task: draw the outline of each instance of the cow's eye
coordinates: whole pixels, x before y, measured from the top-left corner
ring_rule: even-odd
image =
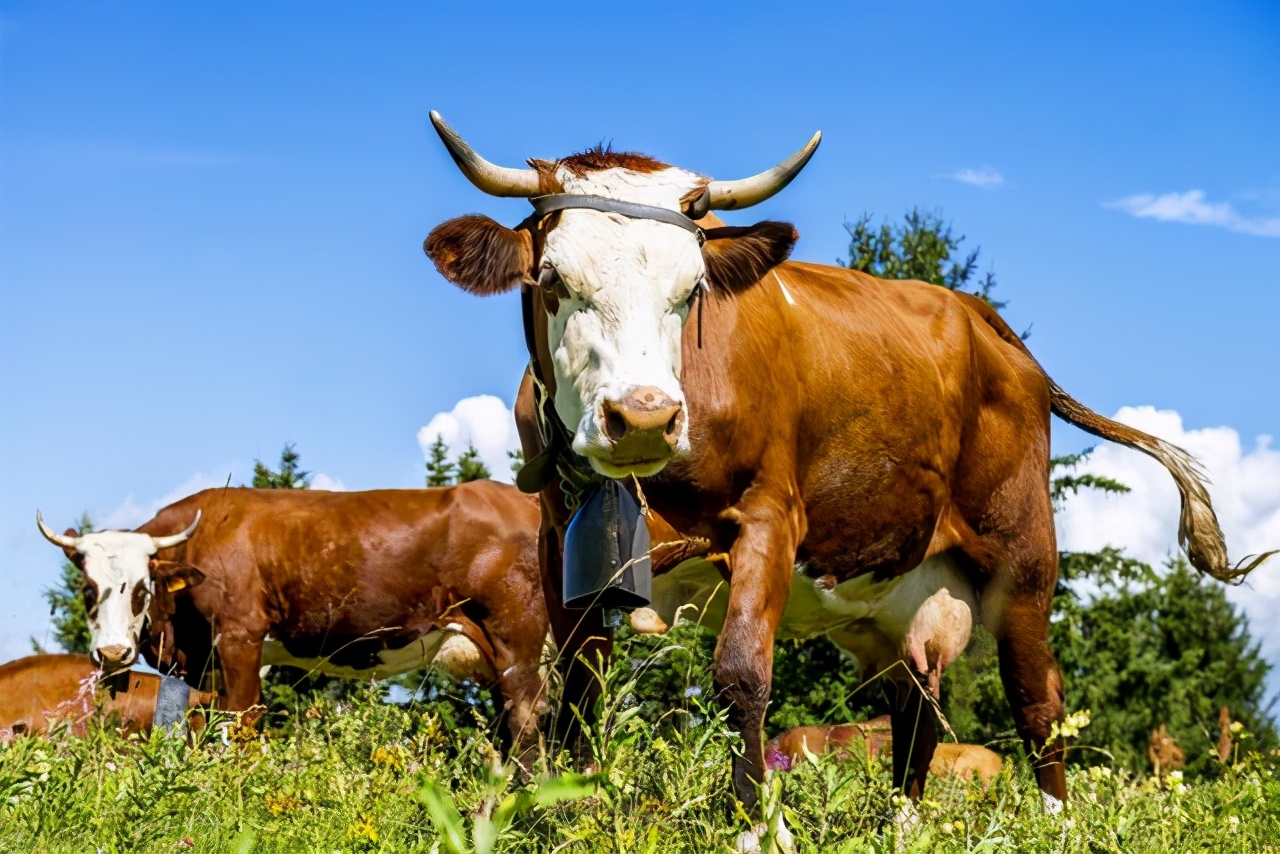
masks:
[[[705,279],[699,279],[690,293],[685,302],[686,309],[691,309],[700,294],[705,290],[706,286]]]
[[[98,596],[95,588],[91,586],[85,586],[83,589],[83,596],[86,612],[90,617],[96,613]]]
[[[548,264],[544,264],[541,269],[538,282],[538,286],[548,293],[560,298],[565,298],[569,295],[562,279],[554,267]]]

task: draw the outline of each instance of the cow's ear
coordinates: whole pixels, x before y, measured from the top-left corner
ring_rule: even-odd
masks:
[[[61,547],[68,559],[72,561],[75,565],[83,571],[83,556],[74,548],[62,546]],[[66,537],[77,538],[81,536],[83,532],[75,530],[74,528],[68,528],[62,533]]]
[[[752,286],[770,270],[787,259],[799,236],[794,227],[789,223],[767,221],[746,227],[721,227],[706,230],[703,251],[708,283],[713,289],[728,293],[736,293]]]
[[[205,577],[201,570],[188,564],[152,559],[150,565],[152,576],[156,583],[169,593],[174,593],[197,585],[203,581]]]
[[[485,296],[509,291],[523,283],[532,284],[533,252],[532,235],[528,229],[510,229],[483,215],[469,215],[444,222],[435,228],[424,241],[424,250],[443,277],[464,290],[477,295]]]

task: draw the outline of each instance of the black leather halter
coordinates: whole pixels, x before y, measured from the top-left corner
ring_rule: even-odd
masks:
[[[601,196],[560,193],[530,198],[534,211],[520,226],[532,226],[551,213],[572,209],[584,209],[617,214],[634,219],[645,219],[674,225],[694,234],[701,246],[705,241],[703,232],[694,220],[706,215],[709,210],[709,191],[704,190],[702,194],[689,204],[684,213],[661,207],[613,199]]]
[[[553,212],[570,209],[586,209],[609,213],[614,213],[634,219],[646,219],[675,225],[699,236],[699,243],[702,243],[701,230],[694,220],[685,214],[660,207],[612,199],[596,195],[550,194],[530,199],[534,207],[534,216],[540,219]],[[698,211],[702,197],[691,206],[692,212],[699,216]]]

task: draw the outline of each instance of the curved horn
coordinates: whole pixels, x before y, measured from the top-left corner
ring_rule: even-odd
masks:
[[[201,512],[198,508],[195,518],[189,527],[182,532],[178,534],[160,537],[151,537],[157,549],[170,548],[178,545],[186,541],[195,531],[201,519]]]
[[[532,197],[540,194],[538,172],[531,168],[514,168],[497,166],[482,158],[434,110],[430,112],[430,119],[453,159],[463,173],[477,188],[491,195],[503,197]]]
[[[57,534],[47,527],[43,521],[39,510],[38,509],[36,519],[38,527],[43,536],[52,543],[60,547],[68,549],[76,549],[80,542],[80,537],[71,537]]]
[[[712,181],[708,188],[710,209],[718,210],[741,209],[763,202],[783,189],[799,174],[816,150],[823,136],[820,131],[815,133],[808,143],[800,150],[773,168],[750,177],[732,181]]]

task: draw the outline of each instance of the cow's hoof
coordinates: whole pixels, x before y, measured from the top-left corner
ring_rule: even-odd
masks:
[[[767,833],[767,828],[765,824],[760,824],[740,834],[736,841],[736,850],[742,854],[773,854],[780,851],[789,854],[795,851],[794,840],[789,830],[779,816],[772,846],[766,851],[762,845]]]
[[[898,805],[892,819],[894,834],[895,851],[900,852],[906,851],[910,840],[919,830],[922,823],[914,802],[904,796],[897,797]]]
[[[1061,814],[1064,808],[1064,802],[1052,795],[1042,792],[1043,807],[1046,813],[1051,816],[1057,816]]]

